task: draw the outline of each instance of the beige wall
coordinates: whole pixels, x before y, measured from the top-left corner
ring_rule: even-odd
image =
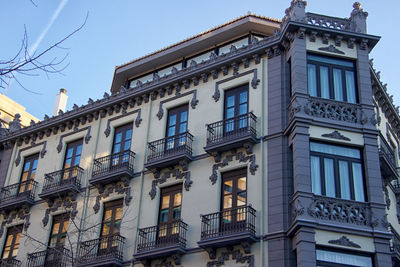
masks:
[[[38,123],[39,119],[28,113],[27,114],[25,107],[12,100],[6,96],[0,93],[0,122],[4,123],[7,128],[9,123],[9,122],[13,120],[16,113],[18,113],[22,116],[20,118],[22,126],[26,127],[30,125],[31,119]]]

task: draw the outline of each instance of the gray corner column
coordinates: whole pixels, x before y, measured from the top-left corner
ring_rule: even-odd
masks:
[[[296,249],[297,267],[305,267],[316,266],[316,262],[315,241],[315,232],[313,228],[301,227],[296,233],[293,241],[293,245]]]

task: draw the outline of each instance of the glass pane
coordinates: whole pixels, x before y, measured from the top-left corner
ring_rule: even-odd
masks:
[[[247,104],[241,104],[239,107],[239,115],[242,115],[247,113]]]
[[[13,239],[14,235],[8,235],[6,243],[6,246],[11,246]]]
[[[349,254],[345,253],[330,251],[323,250],[317,249],[316,252],[316,256],[317,260],[334,263],[347,265],[351,266],[355,266],[372,267],[372,259],[369,257],[365,256],[357,255],[353,253]]]
[[[78,145],[80,146],[77,146],[76,151],[76,155],[81,155],[82,149],[82,145]]]
[[[130,140],[132,136],[132,129],[130,129],[126,131],[125,140]]]
[[[247,103],[248,98],[248,94],[247,91],[245,92],[241,92],[239,96],[239,104]]]
[[[32,171],[37,169],[38,159],[36,159],[33,161],[32,170]]]
[[[173,127],[169,127],[168,130],[168,136],[174,136],[175,134],[175,126],[171,126]]]
[[[69,148],[67,151],[66,156],[66,158],[71,158],[73,153],[73,148]]]
[[[117,153],[121,152],[121,145],[119,142],[118,144],[114,144],[114,149],[113,153]]]
[[[129,150],[131,145],[131,143],[132,142],[128,141],[124,143],[124,151]]]
[[[160,222],[163,223],[168,221],[168,209],[163,209],[162,211],[161,209],[160,218]]]
[[[244,192],[241,192],[237,194],[237,207],[246,205],[247,194],[245,190]]]
[[[225,209],[232,208],[232,195],[226,195],[225,197],[224,195],[224,199],[223,208]]]
[[[181,123],[180,125],[180,129],[179,133],[183,133],[186,132],[187,128],[187,123],[185,122],[186,123]]]
[[[360,151],[357,149],[332,145],[319,143],[310,142],[310,149],[311,151],[323,153],[335,155],[360,159]]]
[[[223,185],[224,190],[224,194],[230,194],[232,193],[233,181],[231,180],[226,180],[228,181],[224,181],[224,187]]]
[[[334,166],[334,162],[333,160],[328,158],[324,158],[324,165],[325,173],[324,171],[325,179],[325,195],[329,197],[336,197],[335,189],[336,187],[335,188]]]
[[[338,65],[346,67],[350,67],[353,68],[354,66],[353,62],[339,59],[335,58],[325,57],[314,55],[309,55],[311,54],[307,55],[307,59],[330,64]]]
[[[180,206],[181,204],[182,197],[182,193],[177,193],[176,195],[175,193],[174,200],[174,206],[177,207],[175,206]]]
[[[354,188],[355,200],[358,201],[365,201],[364,184],[363,182],[362,167],[360,163],[352,163],[352,167],[353,177]]]
[[[317,95],[317,83],[316,70],[316,66],[312,64],[308,64],[308,91],[310,95],[316,97]]]
[[[61,223],[56,223],[53,225],[53,229],[52,234],[57,234],[59,232],[60,224]]]
[[[74,161],[72,166],[78,166],[80,162],[80,155],[76,155],[78,156],[75,156]]]
[[[10,247],[5,247],[3,255],[3,259],[7,259],[9,256],[10,251]]]
[[[339,174],[340,184],[341,194],[341,198],[346,199],[351,199],[350,190],[349,171],[348,161],[339,161]]]
[[[169,117],[169,126],[171,126],[176,124],[176,117],[177,119],[176,114],[172,115]]]
[[[343,101],[344,100],[343,95],[343,90],[342,75],[342,71],[339,69],[335,69],[334,67],[333,72],[334,91],[334,99],[339,101]]]
[[[108,221],[111,220],[112,212],[112,210],[108,209],[110,210],[106,210],[104,217],[104,221]]]
[[[28,171],[30,167],[31,162],[29,161],[27,162],[25,162],[24,171]]]
[[[347,98],[347,102],[354,103],[356,103],[356,89],[355,85],[354,72],[352,71],[347,71],[346,69],[345,74],[346,80]]]
[[[162,203],[161,208],[163,209],[167,209],[169,208],[170,200],[170,195],[165,195],[167,196],[163,196],[162,199]]]
[[[120,220],[122,219],[122,215],[123,211],[122,207],[118,207],[116,210],[115,215],[115,220]]]
[[[241,177],[243,178],[239,178],[238,181],[238,189],[242,191],[245,190],[246,190],[246,177]]]
[[[114,143],[120,143],[122,138],[122,132],[118,132],[115,136],[115,140]]]
[[[234,117],[234,109],[233,107],[231,108],[226,109],[226,118],[229,119]]]
[[[320,195],[322,194],[321,185],[321,175],[320,158],[315,156],[311,156],[311,170],[312,188],[312,192],[315,194]]]
[[[188,112],[186,111],[182,111],[184,112],[181,112],[180,120],[181,124],[182,122],[186,122],[187,120],[187,116]]]
[[[65,163],[64,168],[68,168],[71,167],[71,159],[69,158],[70,159],[66,159]]]
[[[231,97],[230,95],[227,99],[226,106],[229,107],[233,107],[235,103],[235,97],[233,94]]]
[[[320,66],[320,75],[321,97],[324,98],[330,98],[329,81],[329,71],[328,67]]]
[[[179,219],[180,217],[181,211],[181,207],[175,207],[173,210],[173,219]]]
[[[102,236],[104,236],[108,235],[110,230],[109,225],[110,224],[104,223],[103,226]]]

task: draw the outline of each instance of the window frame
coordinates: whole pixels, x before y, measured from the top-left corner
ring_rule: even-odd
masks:
[[[19,249],[20,243],[20,238],[21,238],[23,229],[23,225],[22,224],[20,225],[12,226],[7,228],[7,232],[3,247],[1,256],[1,260],[8,260],[16,258],[18,256],[12,256],[15,250],[17,250],[17,254]],[[8,238],[11,234],[13,237],[10,247],[9,253],[7,258],[4,258],[4,254],[7,247],[7,242]],[[16,241],[18,234],[20,234],[21,235],[19,238],[18,244],[18,248],[16,249],[15,249]]]
[[[121,233],[120,232],[120,228],[118,229],[118,233],[113,233],[114,231],[116,219],[116,213],[118,208],[121,208],[123,213],[123,199],[118,199],[103,203],[104,206],[102,219],[100,236],[101,238],[110,236]],[[104,225],[106,224],[105,217],[106,213],[108,210],[112,210],[110,221],[109,231],[108,234],[103,235]],[[122,223],[122,215],[120,219],[120,223]]]
[[[36,174],[37,167],[39,159],[39,153],[37,153],[26,157],[24,157],[24,162],[22,166],[22,170],[19,181],[19,193],[29,192],[32,188],[33,184],[28,182],[30,181],[34,181]],[[29,167],[28,172],[26,179],[24,179],[24,173],[25,167],[27,163],[30,163]],[[35,163],[36,160],[36,162],[35,175],[33,178],[32,175],[33,167]]]
[[[220,210],[222,211],[232,209],[236,209],[240,207],[244,207],[247,206],[248,196],[247,197],[248,187],[248,181],[247,168],[240,168],[242,169],[237,169],[225,172],[222,173],[221,178],[222,176],[221,191],[221,205]],[[231,191],[232,198],[232,207],[225,209],[224,208],[224,196],[225,198],[224,189],[224,182],[227,180],[232,180],[232,193]],[[241,206],[237,206],[237,197],[238,193],[246,191],[246,202],[245,204]],[[245,177],[246,177],[246,190],[243,190],[239,192],[237,189],[238,179]],[[233,203],[236,203],[235,206]]]
[[[357,266],[346,264],[341,263],[331,262],[320,260],[317,259],[317,251],[319,250],[333,253],[344,254],[351,256],[359,256],[363,257],[368,258],[371,260],[371,266],[375,266],[374,262],[374,258],[373,255],[367,253],[359,252],[361,251],[346,250],[338,248],[331,247],[325,246],[317,246],[315,249],[316,262],[317,266],[330,267],[357,267]]]
[[[311,96],[309,89],[308,73],[309,69],[309,64],[313,64],[316,68],[315,72],[316,78],[316,85],[317,95],[312,97],[317,97],[331,100],[344,102],[352,104],[359,104],[359,96],[357,78],[357,73],[356,62],[353,60],[346,59],[310,53],[307,53],[307,90],[309,95]],[[333,69],[341,69],[342,88],[343,100],[335,99],[334,78]],[[329,98],[322,97],[321,83],[320,68],[322,66],[328,68],[329,90]],[[349,102],[347,98],[348,94],[348,90],[346,82],[346,71],[352,71],[354,80],[354,90],[355,98],[354,102]],[[352,64],[354,67],[348,67],[341,65],[319,61],[314,59],[309,59],[309,56],[338,60],[345,61]]]
[[[116,127],[115,127],[113,140],[112,147],[112,154],[121,153],[125,152],[130,150],[132,144],[132,140],[133,130],[132,123],[128,123],[128,124],[123,125]],[[118,144],[121,144],[119,152],[115,152],[116,138],[118,133],[122,133],[121,140],[122,141]],[[130,129],[131,130],[131,134],[129,140],[126,139],[127,133]],[[125,145],[125,142],[126,144],[128,140],[130,144],[128,149],[124,149]]]
[[[48,243],[49,248],[57,248],[64,247],[65,244],[60,242],[61,239],[63,234],[67,235],[67,233],[69,226],[70,217],[70,213],[61,213],[63,214],[54,215],[53,218],[51,230]],[[60,223],[60,225],[58,229],[58,232],[55,234],[54,235],[57,236],[57,240],[55,244],[57,245],[53,246],[52,247],[51,241],[52,243],[53,235],[54,227],[56,223]],[[67,222],[68,224],[67,228],[65,232],[63,232],[64,226]]]
[[[170,186],[163,188],[160,189],[160,199],[159,208],[158,221],[158,225],[163,225],[175,222],[180,220],[181,216],[181,211],[180,214],[179,219],[174,219],[173,216],[173,209],[175,208],[174,203],[174,198],[176,194],[180,193],[181,195],[181,201],[180,208],[182,212],[182,196],[183,198],[182,189],[182,183]],[[168,195],[170,196],[168,210],[168,220],[165,222],[161,222],[161,218],[162,206],[163,197]]]
[[[79,139],[68,143],[67,144],[64,156],[63,165],[63,169],[65,169],[67,160],[68,160],[67,155],[69,147],[74,149],[70,159],[71,159],[71,162],[69,167],[67,167],[68,168],[74,167],[75,166],[79,166],[83,150],[83,139]],[[75,162],[77,157],[76,151],[79,146],[82,146],[81,152],[79,155],[79,162],[77,163]]]

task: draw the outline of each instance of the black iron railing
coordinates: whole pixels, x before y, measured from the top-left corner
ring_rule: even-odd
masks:
[[[380,135],[379,141],[380,139],[380,144],[379,151],[382,156],[386,158],[386,159],[392,166],[392,167],[396,168],[395,153],[388,143],[382,135]]]
[[[81,167],[77,166],[67,168],[57,171],[51,173],[45,174],[45,179],[42,191],[42,193],[49,191],[55,190],[63,186],[68,185],[74,185],[80,188],[81,184],[81,178],[84,171]]]
[[[251,135],[256,136],[256,124],[257,118],[254,114],[250,112],[230,119],[226,119],[216,122],[207,125],[207,145],[211,145],[211,144],[233,140],[244,136]]]
[[[112,235],[101,237],[97,239],[81,242],[79,248],[79,253],[78,258],[79,264],[82,264],[99,261],[102,261],[106,259],[123,261],[123,250],[125,242],[125,238],[118,234],[115,235]]]
[[[33,201],[35,197],[35,193],[38,186],[37,182],[33,180],[29,180],[22,182],[15,184],[14,184],[1,188],[0,193],[0,203],[4,201],[7,201],[21,197],[21,198],[25,197]]]
[[[69,250],[62,247],[58,247],[56,248],[49,248],[46,250],[38,252],[28,254],[27,265],[27,267],[55,267],[53,266],[62,267],[66,267],[71,261],[71,255]]]
[[[0,262],[0,267],[20,267],[22,266],[20,261],[16,259],[12,258],[8,259],[1,259]]]
[[[133,172],[134,167],[134,163],[135,153],[129,150],[117,153],[116,153],[103,157],[95,159],[93,163],[93,168],[92,177],[96,177],[104,175],[114,171],[122,169],[126,169]]]
[[[180,246],[185,249],[186,245],[186,233],[188,228],[187,224],[180,220],[167,224],[160,225],[139,229],[138,238],[137,252],[149,251],[155,249],[172,246]]]
[[[253,235],[255,234],[255,225],[256,213],[255,209],[250,206],[242,206],[240,207],[228,209],[218,212],[201,216],[202,220],[201,233],[201,239],[205,239],[225,236],[244,232],[249,233]]]
[[[172,137],[168,137],[161,139],[148,143],[148,151],[147,162],[155,161],[161,159],[165,157],[170,156],[181,154],[186,154],[190,156],[192,155],[192,148],[193,136],[189,132],[185,132]]]

